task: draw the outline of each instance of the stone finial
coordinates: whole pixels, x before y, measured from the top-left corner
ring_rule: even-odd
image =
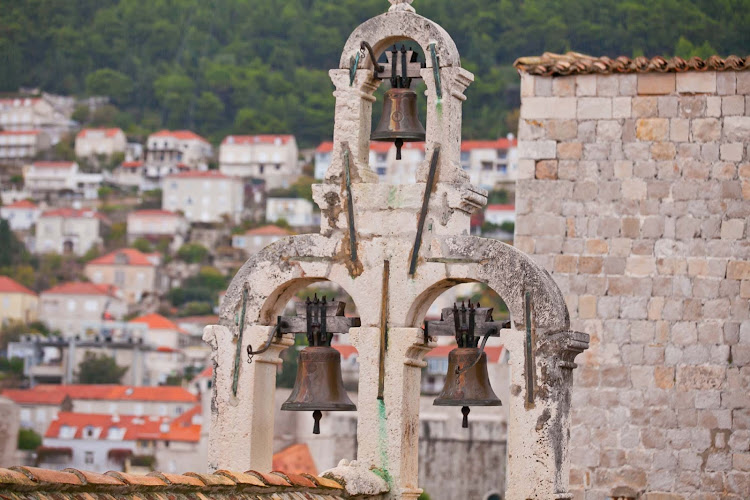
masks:
[[[415,12],[415,9],[411,6],[412,0],[388,0],[392,4],[388,11],[404,11]]]

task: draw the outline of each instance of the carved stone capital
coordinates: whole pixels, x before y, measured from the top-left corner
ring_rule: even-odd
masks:
[[[389,10],[390,12],[397,11],[402,11],[415,12],[415,9],[411,6],[412,0],[388,0],[392,4]]]

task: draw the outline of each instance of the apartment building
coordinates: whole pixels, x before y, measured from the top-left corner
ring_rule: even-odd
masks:
[[[213,158],[212,146],[206,139],[188,130],[162,130],[148,136],[145,157],[145,164],[151,166],[176,166],[180,164],[185,165],[188,169],[207,170],[209,161]]]
[[[43,211],[37,221],[34,250],[37,253],[50,253],[84,255],[91,247],[102,245],[102,235],[105,229],[110,226],[110,221],[102,214],[96,211],[66,208]]]
[[[17,131],[40,130],[47,135],[51,144],[57,144],[62,137],[74,131],[78,125],[71,118],[75,105],[74,98],[43,93],[40,97],[16,97],[0,99],[0,129],[7,131]]]
[[[41,212],[40,208],[34,203],[25,199],[17,201],[5,206],[0,207],[0,217],[8,221],[10,229],[14,231],[28,231],[34,226]]]
[[[86,276],[92,283],[108,285],[115,287],[121,291],[122,295],[129,304],[139,303],[144,296],[154,294],[156,290],[158,269],[155,261],[147,255],[134,248],[123,248],[94,259],[85,265],[84,272]]]
[[[167,211],[181,212],[189,222],[204,222],[213,223],[222,222],[226,216],[235,223],[239,222],[244,206],[244,182],[239,178],[228,176],[218,171],[210,171],[190,171],[170,176],[165,179],[163,187],[162,208]]]
[[[4,324],[10,321],[15,321],[27,323],[37,320],[38,304],[38,295],[29,289],[12,279],[6,276],[0,276],[0,324]]]
[[[25,188],[31,192],[35,198],[48,196],[81,198],[91,200],[98,198],[98,191],[103,181],[103,174],[81,173],[78,163],[65,161],[40,161],[25,166],[23,170]]]
[[[169,239],[172,243],[172,248],[178,248],[185,242],[190,226],[185,217],[178,213],[164,210],[154,209],[144,209],[130,212],[127,217],[127,235],[128,243],[132,244],[136,239],[143,238],[153,242],[156,242],[162,239]]]
[[[246,255],[251,256],[272,243],[293,233],[288,230],[275,225],[267,225],[248,230],[244,233],[238,234],[232,236],[232,247],[239,248],[245,251]]]
[[[266,221],[270,223],[275,223],[283,220],[293,227],[307,227],[312,226],[319,222],[319,218],[315,218],[313,212],[313,204],[309,200],[302,198],[283,198],[269,197],[266,201]]]
[[[295,137],[291,135],[230,135],[221,143],[219,155],[219,168],[221,172],[229,176],[258,179],[265,181],[266,189],[283,188],[288,187],[296,181],[301,172],[299,160],[299,153]]]
[[[125,153],[127,144],[127,139],[123,131],[118,128],[90,128],[83,129],[76,135],[75,144],[75,153],[78,158],[84,158],[111,157],[116,153]]]
[[[38,153],[47,150],[51,145],[49,136],[41,130],[4,130],[0,132],[0,163],[16,164],[33,159]]]
[[[59,330],[64,338],[87,335],[86,327],[110,319],[121,319],[128,311],[127,303],[118,290],[111,286],[85,282],[68,282],[56,286],[44,291],[40,294],[40,302],[39,313],[51,330]]]

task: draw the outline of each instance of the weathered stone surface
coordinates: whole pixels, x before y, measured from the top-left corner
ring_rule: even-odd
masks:
[[[675,73],[645,73],[638,75],[637,93],[640,95],[659,94],[669,94],[675,91],[676,86]]]
[[[685,72],[676,74],[676,90],[680,93],[712,93],[716,92],[716,72]]]
[[[637,120],[636,125],[636,137],[641,140],[646,141],[662,141],[667,140],[669,129],[669,120],[661,118],[655,118],[651,119],[646,118]]]

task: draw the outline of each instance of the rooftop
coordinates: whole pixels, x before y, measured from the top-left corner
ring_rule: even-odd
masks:
[[[175,174],[170,175],[168,178],[191,178],[214,179],[221,179],[234,180],[235,178],[226,175],[217,170],[208,170],[206,171],[188,171],[182,172]]]
[[[276,144],[277,141],[283,144],[287,144],[290,140],[294,139],[294,135],[281,135],[265,134],[263,135],[232,135],[228,136],[222,141],[222,145],[227,144],[240,144],[244,145],[251,144]]]
[[[0,131],[0,135],[37,135],[41,133],[41,131],[39,130],[16,130],[14,131]]]
[[[23,199],[25,200],[20,200],[5,206],[2,208],[9,209],[35,209],[39,207],[33,202],[29,200]]]
[[[116,250],[105,255],[92,260],[86,265],[117,265],[144,266],[152,267],[155,265],[148,259],[147,255],[134,248],[126,248],[122,249]]]
[[[115,297],[117,288],[109,285],[96,284],[88,282],[67,282],[53,287],[42,292],[43,295],[49,295],[53,294],[62,295],[101,295]]]
[[[91,438],[102,440],[117,440],[121,441],[152,440],[198,442],[200,438],[201,424],[193,424],[192,417],[197,414],[191,409],[185,418],[172,420],[168,417],[98,414],[66,412],[60,412],[51,422],[45,434],[45,438],[76,439]],[[198,406],[198,414],[200,414],[200,406]],[[90,436],[86,431],[92,431]]]
[[[0,276],[0,293],[17,293],[30,295],[37,296],[37,294],[32,291],[14,280],[6,276]]]
[[[69,161],[39,161],[32,164],[34,168],[72,168],[77,163]]]
[[[562,76],[582,74],[603,74],[626,73],[704,71],[737,71],[750,70],[750,57],[744,58],[732,55],[724,58],[714,55],[706,59],[695,57],[686,60],[679,57],[673,57],[669,59],[659,56],[650,58],[643,57],[631,58],[622,56],[612,59],[606,57],[594,57],[574,52],[563,54],[547,52],[540,56],[522,57],[515,61],[514,65],[519,71],[541,76]]]
[[[149,138],[154,137],[171,137],[180,140],[195,140],[203,142],[208,144],[209,143],[206,139],[191,131],[187,130],[178,130],[174,131],[166,130],[162,130],[157,132],[150,135]]]
[[[103,214],[93,210],[88,210],[68,208],[59,208],[42,212],[41,217],[50,217],[73,218],[95,218],[106,222],[110,222]]]
[[[29,389],[10,389],[2,391],[2,395],[20,404],[60,404],[67,395],[72,399],[87,400],[132,401],[144,401],[197,403],[197,397],[181,387],[171,386],[157,386],[151,387],[143,386],[78,384],[56,385],[41,384]]]
[[[130,323],[142,323],[147,325],[149,329],[172,330],[182,332],[182,330],[173,322],[167,318],[157,313],[150,313],[130,320]]]
[[[103,135],[106,137],[113,137],[120,133],[124,132],[119,128],[86,128],[88,129],[83,129],[77,134],[76,138],[84,138],[90,135]]]
[[[288,230],[275,225],[265,225],[260,227],[248,230],[243,234],[253,236],[253,235],[262,236],[285,236],[293,234],[292,232]]]
[[[171,217],[180,217],[180,215],[174,212],[158,209],[143,209],[141,210],[136,210],[129,213],[129,216],[154,217],[166,216]]]

